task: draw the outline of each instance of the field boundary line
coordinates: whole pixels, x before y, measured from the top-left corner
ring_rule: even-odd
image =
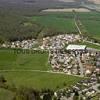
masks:
[[[76,20],[74,18],[75,23],[75,27],[76,26],[78,30],[80,35],[82,34],[82,33],[78,25]]]
[[[57,74],[61,74],[66,75],[79,77],[83,77],[84,76],[77,75],[69,74],[62,72],[55,72],[51,70],[49,71],[37,70],[0,70],[0,72],[37,72],[46,73]]]

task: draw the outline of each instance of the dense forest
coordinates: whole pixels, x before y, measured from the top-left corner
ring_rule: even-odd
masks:
[[[26,22],[30,22],[30,20],[20,13],[9,11],[9,12],[6,10],[1,10],[0,13],[0,41],[3,42],[5,40],[11,41],[14,40],[19,40],[17,39],[21,40],[25,38],[32,38],[32,37],[36,38],[38,34],[37,33],[41,30],[39,26],[39,24],[38,26],[35,22],[35,24],[31,24],[30,26],[25,26],[24,23]]]

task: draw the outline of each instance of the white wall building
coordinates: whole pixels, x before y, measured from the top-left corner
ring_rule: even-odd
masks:
[[[86,45],[68,45],[66,49],[69,50],[78,50],[80,51],[83,50],[81,51],[86,50]]]

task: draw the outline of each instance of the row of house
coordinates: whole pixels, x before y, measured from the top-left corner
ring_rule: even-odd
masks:
[[[99,86],[96,84],[100,84],[98,82],[99,79],[100,81],[100,76],[98,76],[98,75],[94,70],[94,73],[89,77],[91,78],[80,81],[73,86],[70,87],[72,88],[66,88],[56,91],[55,96],[60,100],[74,100],[74,97],[77,93],[78,98],[80,98],[80,100],[94,100],[91,98],[95,97],[99,92],[100,94],[100,89],[99,91],[97,86]],[[98,100],[99,100],[99,98],[97,99]],[[100,95],[98,96],[100,97]]]
[[[81,41],[82,39],[83,38],[79,35],[71,34],[63,34],[65,35],[61,35],[55,36],[50,38],[50,37],[43,38],[43,45],[40,47],[43,49],[49,49],[47,50],[54,49],[52,50],[57,49],[62,49],[67,45],[70,43],[77,42]]]
[[[34,39],[30,39],[32,40],[25,40],[21,41],[7,42],[2,44],[1,47],[6,48],[17,48],[26,49],[30,49],[35,48],[33,47],[39,43]]]

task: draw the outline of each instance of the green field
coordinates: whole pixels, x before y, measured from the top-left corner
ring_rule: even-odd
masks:
[[[32,87],[38,89],[48,88],[53,89],[61,88],[65,87],[64,84],[65,83],[66,83],[66,87],[68,87],[74,84],[83,78],[72,76],[61,74],[52,73],[46,72],[40,72],[40,71],[45,71],[50,70],[50,65],[48,63],[48,54],[46,53],[40,54],[42,53],[32,54],[15,54],[13,50],[7,50],[3,49],[1,50],[0,51],[0,71],[1,69],[0,75],[3,75],[7,80],[9,84],[13,84],[12,83],[19,87],[21,86]],[[10,70],[14,70],[14,72],[12,71]],[[37,70],[41,70],[39,71],[35,71]]]
[[[84,25],[86,30],[90,33],[91,33],[92,37],[99,39],[100,39],[100,27],[99,29],[100,25],[100,19],[99,21],[93,20],[84,20],[82,21]]]
[[[76,32],[77,31],[75,26],[74,19],[69,17],[72,16],[73,18],[73,14],[71,15],[66,14],[62,13],[63,14],[51,14],[38,16],[34,16],[32,17],[32,21],[39,24],[43,27],[43,31],[46,31],[51,30],[57,32],[66,32],[64,33]]]
[[[40,72],[31,72],[33,71],[29,72],[28,71],[24,72],[1,72],[1,74],[5,76],[5,77],[8,81],[9,84],[13,84],[12,83],[16,85],[18,87],[23,86],[27,87],[31,87],[39,90],[42,89],[50,89],[55,90],[60,89],[66,87],[68,87],[72,85],[81,80],[81,78],[73,76],[65,75],[61,74],[57,74],[42,72],[44,73]],[[64,85],[65,83],[66,85],[66,86]]]
[[[13,69],[22,69],[37,70],[47,70],[49,69],[48,60],[48,54],[46,53],[42,53],[44,54],[40,53],[33,53],[32,55],[31,51],[29,54],[21,52],[20,53],[19,55],[18,53],[16,52],[20,50],[14,51],[16,50],[0,50],[0,70],[3,70],[7,69],[5,70],[10,69],[10,70]]]
[[[73,13],[42,13],[41,15],[37,15],[32,17],[32,22],[35,23],[36,23],[42,27],[42,29],[41,33],[44,34],[49,35],[53,33],[54,33],[53,35],[57,33],[57,32],[64,33],[77,33],[77,29],[75,25],[74,18],[74,17]],[[99,29],[100,25],[100,13],[94,12],[91,12],[87,13],[76,13],[78,17],[82,23],[82,26],[83,24],[85,30],[86,30],[88,35],[96,39],[100,39],[100,27]]]
[[[89,35],[96,39],[99,39],[100,41],[100,13],[95,12],[91,12],[89,13],[79,13],[77,14],[80,19],[80,20],[82,23],[85,29]]]

